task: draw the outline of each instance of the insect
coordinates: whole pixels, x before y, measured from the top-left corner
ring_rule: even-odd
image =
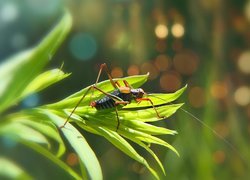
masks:
[[[151,105],[155,112],[157,117],[160,118],[164,118],[164,116],[161,116],[158,112],[155,105],[154,105],[152,101],[149,97],[154,95],[150,94],[148,94],[141,88],[134,89],[126,80],[123,80],[123,82],[124,86],[121,86],[119,82],[114,80],[109,72],[107,65],[104,62],[100,67],[99,71],[95,84],[91,85],[83,95],[76,105],[67,118],[65,122],[60,128],[63,128],[67,123],[77,108],[84,99],[87,94],[92,90],[96,90],[100,92],[105,95],[105,96],[101,98],[94,101],[90,102],[90,106],[97,109],[99,111],[103,110],[104,109],[109,109],[114,108],[115,110],[117,120],[117,124],[116,131],[118,131],[120,124],[119,116],[118,111],[118,106],[125,106],[131,103],[132,101],[133,100],[139,103],[142,101],[146,101],[150,102]],[[191,113],[181,107],[180,109],[185,113],[187,114],[197,121],[202,125],[210,130],[213,134],[219,138],[226,144],[244,160],[243,154],[239,153],[239,152],[233,144],[227,140],[219,133],[213,129],[197,117]],[[114,89],[111,93],[105,92],[101,89],[97,87],[97,84],[99,80],[101,74],[104,69]]]
[[[81,102],[89,92],[89,91],[94,89],[95,90],[100,91],[101,93],[105,95],[105,96],[101,98],[94,101],[90,102],[90,106],[97,109],[99,112],[99,110],[115,108],[117,123],[116,131],[119,129],[120,123],[118,111],[118,107],[119,105],[124,106],[131,103],[132,101],[133,100],[139,103],[142,101],[146,101],[150,102],[151,105],[155,111],[158,118],[164,118],[164,116],[161,116],[158,112],[153,103],[151,99],[147,97],[145,97],[146,94],[142,88],[138,88],[136,89],[131,86],[126,80],[123,80],[124,86],[120,86],[122,85],[117,81],[114,81],[109,71],[107,66],[104,62],[103,64],[101,64],[100,68],[95,84],[89,87],[85,93],[78,102],[70,114],[65,122],[62,127],[64,127]],[[101,89],[97,87],[97,84],[99,80],[101,74],[103,70],[105,70],[111,83],[114,88],[114,90],[110,93],[105,92]]]

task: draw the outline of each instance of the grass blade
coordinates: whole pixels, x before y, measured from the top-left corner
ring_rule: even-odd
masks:
[[[0,178],[7,179],[22,179],[29,180],[34,179],[22,169],[16,164],[8,159],[4,158],[5,157],[0,157]]]
[[[124,119],[129,120],[139,120],[143,122],[151,122],[158,121],[160,120],[157,116],[155,111],[152,107],[148,107],[140,110],[140,108],[138,108],[139,110],[127,108],[123,108],[118,115],[123,116]],[[164,119],[174,114],[183,104],[184,103],[181,103],[179,104],[163,105],[159,107],[156,108],[158,112],[160,115],[165,117]]]
[[[66,74],[62,71],[59,69],[51,69],[53,70],[49,70],[39,75],[26,87],[21,95],[21,98],[25,97],[33,93],[35,93],[44,89],[59,81],[60,81],[65,78],[69,76],[71,74]]]
[[[18,141],[28,141],[41,144],[46,144],[49,148],[50,146],[50,144],[45,136],[39,132],[23,124],[15,122],[16,123],[11,123],[5,124],[0,126],[0,135],[3,136],[8,136]]]
[[[44,156],[50,160],[61,168],[67,172],[67,174],[71,175],[74,179],[80,180],[83,178],[81,177],[70,167],[65,163],[59,159],[59,158],[43,147],[38,144],[29,142],[30,141],[25,141],[21,142],[21,143],[27,146],[37,152]]]
[[[136,152],[136,150],[123,138],[117,133],[113,131],[111,131],[105,128],[100,127],[96,127],[97,130],[99,134],[103,136],[119,149],[123,152],[129,156],[142,164],[149,169],[149,171],[153,174],[156,179],[159,179],[159,177],[156,171],[150,167],[146,160]]]
[[[42,41],[39,45],[31,49],[21,53],[5,61],[5,63],[1,65],[0,70],[0,80],[1,84],[0,89],[0,113],[2,112],[10,106],[19,101],[23,92],[26,87],[39,73],[45,65],[46,65],[53,55],[55,51],[62,42],[68,33],[70,29],[72,23],[71,16],[67,12],[57,25]]]
[[[90,147],[85,139],[76,128],[69,123],[67,123],[65,127],[61,129],[62,132],[76,152],[84,165],[90,177],[90,179],[98,179],[96,180],[102,179],[102,173],[100,165],[94,153]],[[62,125],[65,121],[65,119],[58,116],[48,111],[44,111],[44,114],[48,114],[47,115],[51,121],[52,120],[57,126],[57,127],[61,127]],[[89,177],[84,177],[85,180]]]
[[[59,146],[57,152],[57,156],[59,157],[64,154],[65,150],[65,146],[61,137],[57,130],[58,129],[53,128],[52,124],[46,123],[35,122],[33,118],[35,117],[31,118],[28,118],[31,120],[25,119],[20,119],[18,120],[19,122],[29,126],[42,133],[48,137],[52,138],[54,140],[58,143]]]
[[[165,128],[152,125],[138,120],[128,121],[124,120],[122,124],[125,126],[132,128],[137,127],[136,130],[149,134],[154,135],[158,135],[169,134],[174,135],[178,133],[174,130],[172,130]]]

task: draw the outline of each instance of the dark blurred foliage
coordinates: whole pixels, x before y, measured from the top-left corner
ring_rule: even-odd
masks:
[[[246,179],[250,177],[249,168],[250,155],[249,150],[250,120],[250,91],[249,87],[250,61],[250,1],[224,0],[200,1],[194,0],[184,1],[158,0],[154,1],[128,0],[75,0],[69,1],[51,0],[0,0],[0,59],[2,60],[20,51],[36,45],[46,34],[60,18],[65,7],[71,11],[74,21],[72,31],[56,55],[48,68],[60,67],[64,63],[63,71],[72,72],[71,77],[41,93],[23,102],[22,106],[27,107],[59,100],[84,87],[95,82],[99,66],[103,62],[107,63],[113,76],[118,77],[145,73],[150,72],[150,80],[142,87],[149,92],[172,92],[187,84],[189,88],[180,102],[185,102],[184,108],[196,116],[217,132],[231,144],[226,143],[213,133],[210,129],[200,125],[194,118],[180,110],[171,118],[159,124],[177,130],[180,134],[168,140],[178,149],[182,157],[177,157],[172,153],[160,147],[153,147],[164,162],[167,172],[167,179]],[[104,172],[105,179],[129,179],[148,178],[144,168],[114,148],[103,139],[83,132],[99,158]],[[33,171],[33,175],[42,179],[47,172],[51,172],[46,160],[33,156],[19,157],[19,161],[25,161],[26,167]],[[12,149],[17,145],[2,143],[6,145],[6,149],[18,159],[17,152]],[[76,159],[69,149],[69,154],[65,159],[73,165],[77,164]],[[107,79],[107,75],[103,74],[101,80]],[[37,165],[36,169],[33,164]]]

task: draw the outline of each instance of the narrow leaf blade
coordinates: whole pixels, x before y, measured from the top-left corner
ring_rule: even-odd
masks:
[[[76,152],[84,165],[90,177],[90,179],[102,179],[102,173],[100,165],[98,160],[93,151],[90,147],[85,139],[76,128],[69,123],[67,123],[65,127],[60,129],[62,132]],[[56,127],[61,127],[64,123],[65,121],[66,120],[48,111],[44,111],[44,114],[48,114],[46,115],[58,126]],[[85,179],[88,177],[84,177]]]
[[[0,157],[0,177],[8,179],[22,179],[29,180],[34,179],[28,174],[21,168],[15,163],[4,157]]]
[[[13,104],[19,101],[23,92],[26,87],[39,73],[45,65],[46,65],[53,55],[55,51],[62,42],[68,33],[70,29],[72,22],[71,17],[68,12],[64,16],[54,29],[43,39],[39,45],[31,49],[21,53],[9,59],[5,60],[5,62],[0,68],[0,81],[3,85],[1,83],[0,90],[0,113]]]

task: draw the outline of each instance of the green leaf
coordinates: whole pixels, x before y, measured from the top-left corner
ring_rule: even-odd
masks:
[[[150,167],[148,163],[143,157],[139,155],[133,147],[123,138],[117,133],[113,131],[110,131],[110,130],[103,127],[96,127],[96,131],[97,130],[99,134],[103,136],[119,149],[123,152],[129,156],[142,164],[147,167],[152,174],[153,174],[156,179],[159,179],[159,177],[156,171]]]
[[[57,156],[61,156],[65,151],[65,147],[62,139],[60,136],[56,127],[52,122],[45,118],[46,116],[42,115],[39,113],[39,109],[34,109],[30,110],[26,110],[16,113],[10,115],[6,117],[2,120],[2,124],[0,127],[0,133],[1,131],[3,135],[12,134],[13,136],[13,132],[15,134],[19,133],[21,135],[17,136],[16,134],[16,138],[21,138],[25,135],[31,138],[35,135],[30,134],[24,130],[19,130],[12,132],[14,130],[10,128],[16,128],[17,128],[25,126],[25,130],[27,128],[42,135],[43,137],[47,137],[52,139],[56,142],[57,142],[59,146],[57,152]],[[6,126],[10,127],[6,129]],[[25,140],[30,140],[26,138],[25,138]],[[54,142],[53,145],[55,144]]]
[[[102,179],[102,173],[100,165],[94,153],[90,147],[85,139],[76,128],[69,123],[67,123],[64,128],[60,128],[65,137],[74,149],[87,170],[88,174],[90,177],[90,179],[98,179],[96,180]],[[58,126],[56,127],[61,127],[65,121],[65,119],[58,116],[50,112],[45,110],[44,112],[49,118],[52,121]],[[88,177],[84,177],[85,180]]]
[[[23,124],[16,122],[11,122],[13,123],[2,124],[0,127],[0,135],[8,136],[18,141],[28,141],[37,143],[42,144],[46,144],[49,148],[50,144],[45,136],[39,132]]]
[[[129,136],[123,135],[124,136],[134,142],[142,147],[151,154],[156,161],[160,167],[162,171],[164,174],[165,176],[165,173],[166,175],[165,170],[161,162],[158,157],[149,147],[150,146],[145,145],[142,141],[139,140],[134,138],[133,135],[127,135]]]
[[[50,160],[61,168],[75,179],[80,180],[83,178],[81,177],[70,167],[65,163],[59,159],[59,158],[54,155],[49,151],[43,147],[36,143],[32,143],[28,141],[24,141],[21,143],[27,146],[35,151],[39,153]]]
[[[91,120],[85,123],[93,123],[112,128],[116,128],[117,124],[116,114],[114,109],[112,109],[97,111],[96,109],[89,106],[79,107],[74,113],[84,118]],[[118,111],[120,121],[121,125],[132,125],[132,121],[151,122],[158,121],[163,119],[158,117],[156,114],[155,110],[151,107],[147,108],[138,110],[123,109]],[[163,116],[166,118],[170,116],[176,112],[183,104],[174,104],[170,105],[163,105],[157,108],[158,113]],[[145,129],[145,131],[150,131],[149,129]],[[136,125],[136,122],[133,124]],[[174,131],[173,134],[175,133]]]
[[[62,71],[59,69],[54,69],[47,71],[39,75],[26,87],[21,95],[21,98],[25,97],[33,93],[39,92],[40,91],[57,82],[60,81],[65,78],[69,76],[71,74],[66,74]]]
[[[174,135],[178,133],[174,130],[172,130],[165,128],[156,126],[143,122],[139,120],[134,120],[128,121],[130,120],[124,120],[122,123],[123,125],[131,128],[135,128],[136,126],[136,130],[149,134],[154,135],[158,135],[169,134]]]
[[[34,179],[28,174],[21,168],[15,163],[11,161],[10,160],[3,157],[0,157],[0,178],[13,179],[22,179],[29,180]]]
[[[23,92],[26,87],[39,73],[42,69],[49,61],[58,47],[62,42],[65,38],[69,31],[72,23],[71,16],[67,12],[57,25],[42,41],[39,45],[29,50],[25,51],[6,60],[5,59],[5,63],[0,66],[0,80],[1,84],[0,89],[0,113],[2,112],[10,106],[17,102],[21,99]]]
[[[143,109],[138,108],[139,110],[127,108],[123,108],[118,115],[123,117],[123,119],[130,120],[139,120],[143,122],[152,122],[162,120],[168,117],[169,117],[177,111],[183,104],[183,103],[179,104],[163,105],[156,107],[157,110],[160,115],[166,117],[162,119],[159,119],[159,117],[157,117],[155,110],[151,107]]]
[[[52,125],[52,124],[44,122],[36,122],[37,119],[33,119],[36,117],[29,117],[25,119],[23,119],[19,118],[18,122],[29,126],[42,133],[48,137],[49,137],[55,140],[59,145],[57,155],[58,157],[62,155],[65,151],[65,146],[61,137],[57,130]],[[37,117],[39,117],[38,115]]]
[[[121,127],[120,129],[119,127],[119,133],[123,136],[129,137],[133,136],[133,138],[147,143],[149,144],[153,143],[151,144],[156,144],[164,146],[170,149],[174,152],[179,156],[179,154],[175,148],[168,143],[162,140],[161,139],[146,133],[130,128],[124,127],[126,128]]]
[[[57,157],[62,154],[65,150],[64,142],[63,143],[59,133],[49,121],[44,119],[40,114],[39,116],[39,111],[35,110],[27,110],[17,113],[13,114],[3,119],[1,123],[0,130],[0,135],[10,137],[34,150],[49,159],[64,170],[69,174],[75,179],[82,179],[78,174],[73,171],[70,167]],[[39,144],[46,144],[50,146],[49,142],[45,136],[49,137],[53,139],[59,143],[59,147],[58,152],[56,156],[49,151],[47,147],[42,146]]]

